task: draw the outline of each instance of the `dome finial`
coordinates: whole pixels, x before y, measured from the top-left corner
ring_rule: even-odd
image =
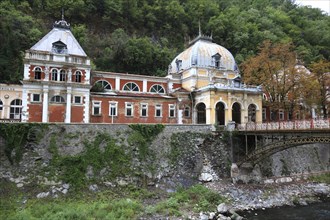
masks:
[[[64,9],[62,6],[61,13],[61,20],[59,21],[55,21],[54,26],[53,24],[54,29],[56,26],[56,28],[69,29],[70,31],[70,24],[68,23],[64,20]]]

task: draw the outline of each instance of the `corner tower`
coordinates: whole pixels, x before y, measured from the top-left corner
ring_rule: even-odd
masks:
[[[226,125],[233,121],[237,124],[242,124],[248,122],[261,122],[262,116],[262,92],[261,87],[253,86],[248,86],[242,83],[240,73],[234,58],[232,54],[225,48],[217,44],[212,42],[212,37],[200,35],[189,43],[189,47],[175,57],[169,66],[168,74],[168,78],[173,79],[181,79],[182,87],[191,93],[193,110],[193,123],[200,124],[207,124]]]
[[[23,99],[22,122],[44,122],[89,123],[90,72],[91,68],[90,61],[83,49],[73,35],[70,29],[70,25],[62,17],[62,20],[55,22],[51,31],[25,53],[24,65],[23,92]]]

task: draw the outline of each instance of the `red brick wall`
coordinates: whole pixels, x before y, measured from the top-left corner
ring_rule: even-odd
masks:
[[[84,106],[71,106],[71,122],[82,123],[83,123],[83,122]]]
[[[64,122],[65,116],[65,108],[66,108],[65,104],[50,104],[48,108],[49,112],[49,122]]]
[[[171,100],[156,98],[143,99],[129,98],[120,98],[116,97],[112,98],[102,97],[92,97],[91,103],[91,107],[90,112],[91,112],[90,121],[92,123],[112,123],[112,118],[109,114],[109,101],[118,102],[117,112],[117,116],[113,116],[113,123],[176,123],[177,121],[176,117],[172,118],[169,118],[169,104],[176,104],[176,100]],[[102,101],[101,108],[102,116],[96,116],[92,115],[93,109],[92,100],[98,101]],[[125,102],[129,102],[133,103],[134,112],[133,116],[125,116]],[[140,117],[140,103],[148,103],[148,117]],[[155,117],[155,104],[162,104],[162,117]],[[176,114],[177,117],[177,111]]]
[[[42,122],[42,104],[30,104],[28,105],[29,111],[29,120],[27,121],[32,122]]]

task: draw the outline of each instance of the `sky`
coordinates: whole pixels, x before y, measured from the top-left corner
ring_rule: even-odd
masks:
[[[330,15],[330,0],[297,0],[294,2],[298,5],[310,6],[314,8],[319,8],[323,11]]]

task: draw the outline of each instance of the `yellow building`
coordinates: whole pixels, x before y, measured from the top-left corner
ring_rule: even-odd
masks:
[[[18,84],[0,84],[0,121],[20,121],[22,116],[22,86]]]
[[[200,35],[190,43],[189,47],[177,56],[170,64],[167,77],[171,79],[180,79],[182,84],[182,88],[188,91],[192,100],[193,112],[192,123],[205,124],[227,125],[233,121],[237,124],[243,124],[249,122],[262,122],[262,91],[261,87],[253,86],[248,86],[242,83],[240,74],[233,55],[225,48],[212,42],[212,38]]]

